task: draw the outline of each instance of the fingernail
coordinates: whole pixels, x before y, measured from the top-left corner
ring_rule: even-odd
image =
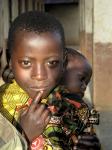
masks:
[[[75,144],[79,143],[78,142],[78,140],[75,140]]]
[[[78,139],[81,139],[81,136],[78,136]]]
[[[74,145],[73,150],[77,150],[77,147],[75,146]]]
[[[43,90],[41,90],[40,93],[43,93]]]

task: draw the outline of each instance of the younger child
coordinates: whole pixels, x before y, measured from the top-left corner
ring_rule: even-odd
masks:
[[[85,56],[80,53],[77,51],[71,48],[68,48],[67,51],[67,59],[68,63],[65,72],[62,82],[62,85],[65,87],[66,91],[63,95],[65,97],[73,100],[74,99],[76,103],[80,102],[83,105],[86,103],[82,100],[84,93],[89,82],[91,78],[92,74],[92,69],[88,61],[85,57]],[[83,131],[80,135],[81,135],[77,145],[77,149],[79,149],[83,147],[85,141],[85,147],[87,147],[87,149],[95,148],[95,147],[94,143],[92,146],[90,143],[90,147],[88,146],[94,136],[94,141],[98,144],[96,144],[96,149],[100,149],[100,145],[99,141],[96,136],[95,134],[91,136],[92,133],[85,134]],[[89,124],[98,124],[99,122],[98,113],[94,114],[96,118],[95,119],[97,119],[93,122],[91,120],[91,116],[93,120],[94,119],[92,115],[89,111],[88,117],[88,119],[86,123],[86,127],[88,126],[92,126]],[[73,126],[73,121],[70,115],[70,118],[68,117],[67,119],[70,119],[71,118],[71,123]],[[85,118],[85,122],[86,120],[87,118]],[[68,124],[70,127],[69,123]],[[71,115],[73,114],[69,114]],[[87,105],[86,106],[87,108]],[[73,129],[74,131],[74,128]],[[87,142],[88,140],[88,143]]]
[[[62,86],[63,84],[65,88],[69,91],[71,92],[69,93],[74,93],[81,98],[84,96],[84,93],[89,82],[91,78],[92,74],[92,69],[88,61],[85,57],[85,56],[80,53],[77,51],[71,48],[67,48],[67,62],[68,62],[65,72],[64,71],[64,76],[62,82]]]

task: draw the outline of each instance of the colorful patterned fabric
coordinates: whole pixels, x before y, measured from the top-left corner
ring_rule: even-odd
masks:
[[[3,115],[4,116],[12,123],[14,124],[17,120],[18,122],[18,117],[19,113],[18,112],[18,108],[24,105],[28,105],[26,104],[27,102],[29,97],[19,86],[15,81],[14,79],[13,83],[9,84],[10,83],[5,84],[0,87],[0,111]]]
[[[58,87],[51,93],[47,99],[44,99],[40,102],[47,104],[52,114],[51,120],[45,129],[43,133],[44,134],[40,136],[32,142],[31,149],[34,150],[71,150],[73,145],[73,142],[71,137],[73,134],[77,136],[78,135],[86,128],[86,126],[88,119],[89,115],[89,111],[87,106],[81,99],[77,97],[73,94],[68,93],[67,91],[62,88]],[[22,109],[29,106],[32,100],[29,97],[17,84],[14,80],[12,84],[4,84],[0,89],[0,100],[1,98],[0,109],[1,113],[11,122],[15,125],[15,122],[18,121],[19,114]]]
[[[51,110],[52,114],[52,116],[50,122],[46,128],[43,134],[44,134],[44,136],[48,138],[52,145],[58,145],[61,147],[59,148],[65,149],[67,146],[67,150],[71,149],[71,148],[73,144],[72,142],[73,142],[71,137],[74,135],[76,136],[83,132],[84,130],[87,126],[87,124],[89,116],[89,110],[87,106],[81,98],[74,94],[71,94],[62,88],[60,87],[61,88],[56,88],[48,98],[47,105],[48,103],[48,108]]]

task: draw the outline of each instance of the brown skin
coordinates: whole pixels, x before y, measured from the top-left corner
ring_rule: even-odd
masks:
[[[44,99],[57,84],[61,76],[62,71],[63,67],[63,51],[59,40],[57,36],[53,34],[48,33],[44,33],[39,35],[34,33],[28,32],[19,32],[15,39],[15,41],[12,55],[11,60],[11,64],[14,75],[16,81],[24,91],[26,91],[31,98],[34,98],[36,94],[40,91],[44,91],[42,97]]]
[[[96,134],[89,135],[91,134],[88,133],[82,133],[82,135],[80,135],[77,143],[76,146],[75,145],[73,150],[101,150],[101,145],[99,140],[96,135]]]
[[[31,142],[40,135],[41,135],[43,131],[43,127],[44,129],[50,120],[49,110],[45,108],[45,105],[42,105],[38,103],[41,101],[41,97],[43,93],[43,91],[40,91],[36,97],[35,96],[34,100],[29,108],[26,109],[21,115],[20,121],[21,125],[24,130],[24,132],[29,141]],[[27,126],[26,124],[27,122]]]
[[[84,95],[84,93],[86,89],[87,85],[89,82],[92,74],[92,70],[90,65],[86,59],[78,57],[70,56],[69,60],[68,60],[69,62],[67,66],[67,67],[64,77],[63,83],[66,88],[72,93],[74,93],[78,95],[82,98]]]
[[[49,110],[45,107],[45,105],[38,103],[42,100],[40,99],[47,97],[50,92],[58,83],[63,71],[63,52],[61,42],[59,37],[57,34],[49,33],[36,34],[31,32],[19,31],[16,35],[13,48],[11,60],[11,65],[10,65],[13,71],[14,75],[16,81],[20,86],[34,101],[30,107],[21,115],[20,120],[21,127],[22,127],[26,135],[30,142],[36,137],[37,137],[42,133],[50,118],[50,114]],[[42,93],[39,92],[42,91]]]

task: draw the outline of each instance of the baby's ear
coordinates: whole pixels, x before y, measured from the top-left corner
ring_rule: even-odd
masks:
[[[65,47],[64,52],[64,61],[63,65],[64,63],[64,67],[65,69],[68,63],[68,48]]]
[[[63,70],[65,70],[67,66],[68,61],[66,60],[68,59],[64,59],[63,64]]]
[[[9,69],[13,70],[12,69],[12,64],[10,59],[9,64]]]

